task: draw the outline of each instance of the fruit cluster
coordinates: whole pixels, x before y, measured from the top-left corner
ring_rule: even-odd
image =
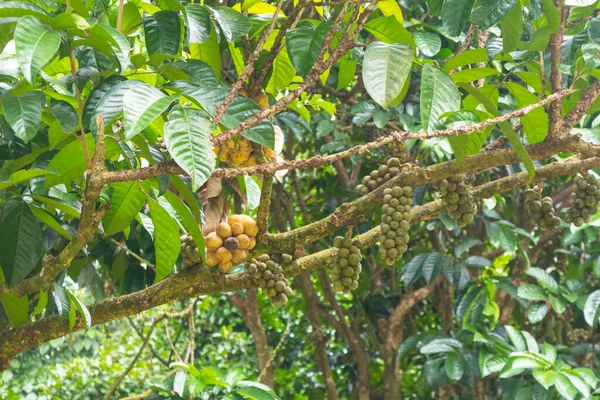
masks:
[[[401,258],[403,254],[407,249],[409,238],[408,231],[410,227],[410,212],[412,204],[413,187],[408,186],[402,187],[396,186],[392,188],[386,188],[383,193],[384,194],[382,210],[381,232],[379,237],[380,243],[380,256],[385,260],[388,265],[392,265]]]
[[[338,250],[334,260],[334,265],[332,269],[332,276],[334,291],[347,293],[358,288],[358,284],[359,276],[362,270],[361,262],[362,258],[361,252],[363,248],[363,243],[358,239],[353,239],[346,237],[339,236],[334,239],[334,245]]]
[[[251,217],[244,215],[233,215],[229,217],[227,222],[220,223],[215,229],[215,231],[208,234],[205,239],[206,245],[208,252],[206,259],[207,265],[210,267],[219,266],[219,270],[223,273],[229,272],[233,266],[243,261],[247,256],[247,251],[255,247],[258,230],[257,224]]]
[[[184,268],[192,265],[199,264],[202,259],[200,251],[196,245],[194,240],[192,236],[185,234],[180,237],[181,241],[181,253],[183,261],[183,266]]]
[[[398,158],[390,158],[385,164],[380,166],[378,169],[374,170],[368,175],[364,177],[361,184],[356,187],[356,193],[363,195],[373,191],[399,173],[400,171],[399,167],[401,163]]]
[[[548,197],[541,198],[537,185],[534,189],[527,189],[524,193],[525,200],[524,205],[530,218],[535,226],[537,226],[542,230],[550,230],[560,226],[560,218],[556,216],[552,198]]]
[[[434,189],[438,190],[442,197],[442,202],[448,207],[449,211],[448,215],[455,220],[460,227],[464,227],[471,222],[472,222],[477,211],[477,205],[468,185],[467,184],[463,175],[458,175],[442,180],[433,184]]]
[[[394,157],[399,159],[400,163],[403,164],[409,162],[410,158],[410,154],[406,145],[403,141],[393,141],[390,145],[383,146],[378,149],[380,154],[381,154],[382,158],[387,159]],[[373,128],[369,136],[369,141],[372,141],[381,137],[389,136],[389,130],[382,128]]]
[[[215,146],[214,151],[221,162],[225,162],[234,167],[252,167],[257,165],[257,160],[253,152],[252,142],[244,137],[240,136],[237,141],[237,143],[232,139],[220,146]],[[263,150],[267,159],[272,159],[274,154],[273,150],[267,147],[263,147]]]
[[[257,284],[261,289],[270,299],[273,305],[282,305],[286,304],[288,300],[288,296],[291,296],[292,292],[289,282],[284,275],[282,265],[286,267],[298,267],[298,261],[288,254],[274,254],[270,256],[266,253],[249,262],[246,266],[247,271],[252,275]]]
[[[575,328],[570,330],[567,332],[567,342],[571,345],[572,345],[589,342],[590,340],[590,334],[588,330],[587,329],[579,328]]]
[[[572,204],[569,208],[565,217],[565,221],[573,224],[578,227],[585,223],[589,223],[592,216],[594,216],[598,211],[600,200],[600,181],[592,175],[587,175],[585,178],[579,175],[574,177],[575,186],[573,190],[573,194],[575,198]]]

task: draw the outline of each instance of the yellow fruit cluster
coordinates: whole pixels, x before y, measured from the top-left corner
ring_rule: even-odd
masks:
[[[238,139],[237,144],[234,140],[230,140],[222,146],[215,146],[214,151],[221,162],[226,162],[233,167],[252,167],[257,165],[257,161],[253,151],[252,142],[247,138],[240,136]],[[263,147],[266,159],[271,159],[274,154],[272,149],[265,147]]]
[[[257,224],[250,216],[237,214],[229,217],[227,221],[217,225],[214,232],[209,233],[205,238],[206,246],[208,250],[206,261],[209,267],[219,266],[220,272],[225,273],[229,272],[233,266],[242,262],[248,255],[247,251],[255,247],[258,230]]]

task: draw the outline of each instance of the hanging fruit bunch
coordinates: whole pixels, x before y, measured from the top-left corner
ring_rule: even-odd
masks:
[[[384,189],[384,194],[382,210],[382,218],[380,226],[381,231],[379,236],[380,244],[380,256],[388,265],[392,265],[401,258],[408,248],[409,236],[408,232],[410,227],[410,213],[413,202],[412,198],[413,192],[413,188],[409,186],[394,186],[396,187]]]
[[[575,185],[573,192],[574,200],[569,208],[565,217],[565,221],[579,227],[585,223],[589,223],[592,216],[594,216],[598,211],[600,200],[600,182],[594,175],[588,175],[585,177],[578,175],[573,178]]]
[[[531,219],[533,224],[543,230],[551,230],[560,226],[560,218],[556,216],[552,198],[550,197],[545,197],[541,198],[541,187],[536,186],[532,189],[527,189],[524,193],[525,202],[524,203],[528,215]]]
[[[210,267],[219,266],[220,272],[225,273],[229,272],[233,266],[242,262],[247,256],[249,250],[255,247],[258,228],[256,221],[247,215],[237,214],[229,217],[227,221],[216,226],[215,231],[210,233],[205,237],[205,241],[208,252],[206,259],[207,265]]]
[[[246,266],[247,271],[251,274],[256,283],[269,298],[274,306],[285,305],[293,292],[287,279],[284,275],[284,268],[298,268],[298,260],[288,254],[274,254],[272,255],[264,254],[249,262]]]
[[[183,261],[183,267],[185,268],[189,266],[201,263],[202,259],[200,251],[197,246],[192,236],[185,234],[180,237],[181,241],[181,253]]]
[[[474,217],[477,212],[477,205],[471,191],[469,186],[466,182],[464,175],[457,175],[447,179],[443,179],[433,184],[434,189],[438,190],[442,197],[442,202],[448,207],[449,211],[448,215],[455,220],[460,227],[464,227],[468,224],[473,221]]]
[[[400,160],[401,165],[410,161],[410,153],[404,141],[394,141],[387,145],[383,146],[378,149],[383,159],[388,159],[394,157]],[[381,137],[389,136],[390,132],[388,129],[374,127],[367,133],[368,141],[370,142],[375,140]]]
[[[335,257],[332,272],[333,287],[336,292],[342,292],[347,293],[358,288],[359,282],[359,276],[362,270],[361,262],[362,258],[361,252],[363,248],[363,243],[358,239],[353,240],[349,237],[338,236],[334,240],[334,245],[338,250]]]
[[[368,175],[363,178],[362,183],[357,186],[355,190],[360,195],[364,195],[375,190],[384,183],[400,173],[400,168],[401,163],[398,158],[391,158],[385,164],[381,165],[378,169],[374,170]]]
[[[221,162],[227,163],[233,167],[251,167],[257,165],[257,160],[254,153],[252,142],[241,135],[237,140],[237,143],[232,139],[220,146],[215,146],[214,151]],[[263,146],[263,150],[266,158],[270,160],[275,156],[273,150],[267,147]]]

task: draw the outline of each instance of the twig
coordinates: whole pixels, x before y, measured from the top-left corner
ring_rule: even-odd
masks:
[[[117,28],[118,32],[122,32],[122,21],[124,5],[124,0],[119,0],[118,6],[117,23]]]
[[[270,367],[273,361],[284,342],[286,338],[290,331],[291,325],[291,321],[289,318],[288,320],[285,331],[283,333],[276,347],[272,353],[264,368],[261,371],[257,379],[259,383],[266,372]]]
[[[113,237],[110,237],[109,240],[116,245],[122,250],[124,251],[128,254],[135,258],[142,263],[147,265],[153,269],[155,269],[155,265],[146,260],[145,259],[129,249],[128,248],[127,246],[114,239]]]
[[[183,363],[183,360],[179,354],[171,338],[169,329],[168,325],[166,321],[164,321],[165,330],[167,339],[172,349],[172,350],[176,357],[178,361]]]

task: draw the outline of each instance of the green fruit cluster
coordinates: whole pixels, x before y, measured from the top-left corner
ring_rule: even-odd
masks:
[[[363,243],[358,239],[353,239],[346,237],[339,236],[334,239],[334,245],[338,250],[335,257],[332,272],[333,287],[336,292],[342,292],[347,293],[358,288],[359,275],[362,270],[361,262],[362,258],[361,252],[363,248]]]
[[[270,299],[272,304],[277,306],[286,304],[288,300],[288,296],[291,296],[292,292],[289,282],[285,277],[283,273],[283,269],[281,263],[285,265],[297,265],[298,262],[291,255],[285,254],[279,254],[271,256],[265,253],[246,265],[246,269],[253,277],[260,288]]]
[[[433,184],[434,189],[438,190],[441,194],[443,203],[448,207],[449,211],[448,215],[455,220],[460,227],[464,227],[474,220],[474,216],[477,212],[477,205],[468,185],[467,184],[463,175],[457,175],[446,179],[442,180]]]
[[[573,190],[573,194],[575,198],[568,210],[564,220],[568,223],[571,223],[578,227],[590,221],[591,217],[597,213],[600,202],[600,181],[595,177],[591,175],[587,175],[585,178],[579,175],[574,177],[575,186]]]
[[[380,256],[385,260],[388,265],[393,265],[396,261],[400,259],[408,247],[409,238],[408,231],[410,227],[410,213],[412,206],[413,187],[407,186],[394,186],[396,187],[384,189],[384,194],[382,210],[382,220],[380,226]]]
[[[368,175],[364,177],[361,184],[356,187],[356,193],[363,195],[373,191],[399,173],[400,171],[399,167],[401,163],[398,158],[391,158],[383,165],[381,165],[378,169],[374,170]]]
[[[194,239],[189,235],[183,235],[180,237],[181,241],[181,253],[183,261],[183,268],[193,265],[201,263],[202,259],[200,251],[196,245]]]
[[[383,159],[388,159],[394,157],[399,159],[401,164],[409,162],[410,158],[410,154],[407,148],[405,143],[402,141],[395,141],[388,145],[383,146],[378,149]],[[381,137],[389,136],[390,131],[386,129],[380,128],[373,128],[368,141],[372,141]]]
[[[542,230],[550,230],[560,226],[560,218],[556,216],[552,198],[548,197],[540,198],[540,197],[537,185],[534,189],[529,189],[524,192],[525,201],[524,205],[530,218],[535,226],[537,226]]]
[[[567,332],[567,342],[571,345],[572,345],[589,342],[590,340],[590,335],[588,330],[587,329],[579,328],[575,328],[570,330]]]

